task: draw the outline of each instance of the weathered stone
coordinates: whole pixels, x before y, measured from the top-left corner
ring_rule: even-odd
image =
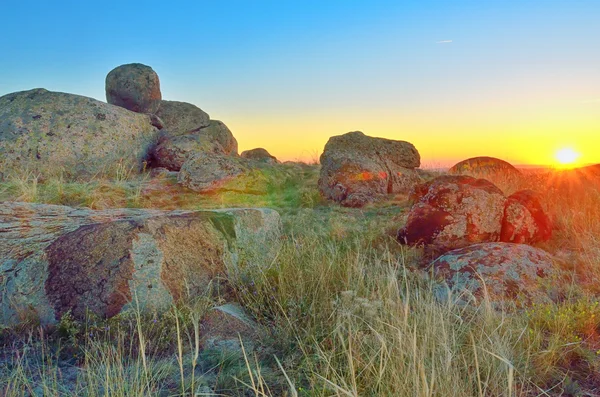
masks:
[[[248,317],[248,316],[239,305],[231,304],[226,304],[214,308],[203,318],[201,326],[201,339],[203,349],[216,349],[234,351],[241,351],[240,338],[244,346],[244,350],[249,351],[255,346],[260,336],[258,324]]]
[[[415,203],[410,209],[406,225],[398,231],[398,239],[401,243],[413,245],[422,244],[439,253],[481,242],[493,242],[499,240],[504,209],[506,199],[501,191],[489,181],[482,179],[477,179],[467,176],[443,176],[417,186],[410,192],[410,197]]]
[[[279,216],[275,211],[264,209],[235,209],[208,211],[170,211],[123,209],[97,211],[59,206],[22,203],[0,203],[0,280],[2,287],[0,298],[0,323],[15,324],[34,314],[44,324],[57,322],[61,315],[69,311],[78,318],[83,318],[88,311],[102,317],[110,317],[134,307],[139,307],[142,311],[165,310],[175,301],[186,298],[188,294],[201,294],[208,290],[209,283],[218,284],[233,272],[241,272],[247,265],[260,266],[269,263],[279,237]],[[257,252],[256,246],[271,248]]]
[[[227,126],[222,121],[216,120],[210,120],[209,125],[198,132],[209,141],[218,143],[222,149],[222,153],[227,155],[238,156],[238,145],[237,141]]]
[[[156,114],[161,104],[161,99],[160,82],[157,74],[151,67],[137,63],[133,63],[119,66],[107,74],[105,87],[107,102],[114,105],[119,106],[137,113],[145,113]]]
[[[331,137],[327,143],[323,153],[320,158],[321,170],[318,186],[321,193],[326,198],[350,207],[360,207],[370,202],[375,201],[390,193],[404,193],[421,180],[418,173],[413,169],[420,166],[420,155],[414,146],[408,142],[369,137],[358,131],[354,131],[343,135]]]
[[[266,193],[268,181],[264,174],[257,167],[261,165],[241,158],[206,152],[202,152],[197,154],[185,162],[181,168],[178,178],[178,182],[189,189],[202,193],[212,193],[226,191],[233,191],[241,193],[256,194],[262,194]]]
[[[192,104],[184,102],[162,100],[157,114],[164,123],[164,127],[168,132],[170,136],[178,136],[196,132],[203,128],[208,127],[210,123],[209,115],[201,109]]]
[[[151,163],[153,167],[163,167],[175,171],[179,171],[184,162],[198,153],[207,152],[219,154],[237,156],[237,142],[227,127],[219,121],[211,120],[209,126],[201,128],[194,132],[190,132],[183,135],[172,135],[169,131],[162,133],[153,152]]]
[[[515,193],[508,197],[505,206],[500,241],[509,242],[531,244],[538,242],[549,240],[552,234],[552,226],[550,220],[543,209],[538,194],[531,190],[523,190]]]
[[[276,157],[272,156],[266,149],[262,148],[257,148],[249,150],[243,151],[240,156],[243,158],[260,161],[271,164],[275,164],[279,163]]]
[[[522,173],[511,164],[503,160],[492,157],[481,156],[467,159],[460,162],[451,167],[448,172],[449,174],[468,175],[479,177],[486,177],[491,176],[513,178],[518,178],[522,177]]]
[[[443,277],[446,281],[448,287],[459,295],[461,291],[467,290],[475,296],[481,298],[486,292],[492,301],[510,300],[516,303],[526,304],[532,301],[549,300],[544,292],[540,281],[544,278],[557,275],[554,265],[554,258],[548,253],[540,249],[523,244],[501,243],[481,243],[448,252],[434,261],[431,265],[435,275]],[[442,297],[446,292],[438,288],[438,292]]]
[[[188,134],[179,136],[161,136],[153,152],[151,161],[152,167],[160,167],[175,171],[179,171],[186,160],[196,154],[201,152],[222,153],[222,148],[218,143],[212,141],[206,137],[198,134]]]
[[[149,116],[131,112],[125,109],[82,96],[48,91],[43,88],[9,94],[0,98],[0,168],[6,175],[28,171],[42,176],[61,175],[67,178],[87,178],[94,175],[114,172],[115,168],[138,171],[148,156],[149,149],[156,136],[157,130],[151,125]]]

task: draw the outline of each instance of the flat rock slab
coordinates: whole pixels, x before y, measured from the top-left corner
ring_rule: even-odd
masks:
[[[230,272],[240,270],[242,266],[268,264],[279,240],[281,219],[276,211],[267,209],[238,209],[190,211],[166,211],[139,209],[115,209],[98,211],[51,205],[7,202],[0,204],[0,322],[5,325],[16,324],[37,317],[43,325],[54,323],[68,310],[77,318],[84,318],[88,311],[100,317],[110,317],[130,308],[138,307],[143,311],[167,310],[174,301],[205,292],[211,283],[226,280]]]

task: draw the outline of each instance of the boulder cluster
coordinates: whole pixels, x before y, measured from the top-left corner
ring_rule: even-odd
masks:
[[[533,190],[521,190],[507,197],[500,189],[486,178],[520,182],[523,174],[512,165],[500,159],[489,157],[476,157],[462,161],[451,167],[447,175],[431,178],[419,169],[420,157],[416,148],[409,142],[370,137],[358,131],[330,138],[321,157],[321,170],[318,188],[325,198],[347,207],[360,207],[376,202],[393,194],[406,194],[412,203],[406,222],[398,231],[397,238],[400,244],[425,247],[424,267],[433,267],[436,274],[443,277],[451,288],[467,289],[476,294],[482,294],[483,283],[490,283],[488,293],[493,292],[495,297],[513,297],[520,294],[530,298],[533,293],[532,282],[538,277],[544,277],[552,272],[552,256],[540,249],[529,246],[551,238],[552,225],[541,204],[541,197]]]
[[[77,95],[37,89],[9,94],[0,98],[0,179],[14,173],[29,171],[41,177],[60,175],[69,179],[84,180],[94,176],[112,174],[116,171],[138,172],[148,167],[177,172],[183,169],[179,181],[182,185],[202,193],[228,189],[232,180],[235,190],[251,182],[236,183],[237,179],[253,179],[253,171],[279,162],[263,148],[252,149],[239,156],[237,141],[227,126],[219,120],[212,120],[206,112],[191,103],[163,100],[158,75],[151,67],[137,63],[118,66],[107,74],[105,85],[107,103]]]
[[[501,190],[488,180],[464,175],[445,175],[414,187],[410,194],[413,204],[409,211],[406,223],[397,233],[399,243],[425,247],[425,255],[436,260],[425,263],[447,279],[449,286],[457,288],[467,288],[476,293],[483,293],[483,283],[491,283],[495,296],[512,297],[521,294],[529,298],[533,290],[529,286],[536,277],[544,277],[552,272],[552,257],[539,248],[534,248],[529,245],[549,240],[552,232],[551,222],[543,209],[539,195],[531,190],[523,190],[506,197]]]

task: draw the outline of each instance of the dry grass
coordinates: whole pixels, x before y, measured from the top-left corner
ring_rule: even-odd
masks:
[[[324,204],[314,190],[318,168],[306,168],[275,184],[267,195],[259,196],[232,194],[205,197],[182,189],[169,177],[156,180],[137,176],[70,184],[58,178],[41,182],[32,175],[0,184],[0,198],[102,208],[124,206],[165,208],[211,208],[227,206],[269,206],[281,210],[285,228],[285,238],[276,260],[269,268],[236,275],[230,280],[247,311],[270,331],[257,350],[226,353],[201,350],[198,344],[199,320],[211,302],[176,308],[158,319],[135,315],[129,319],[113,319],[108,332],[104,322],[91,326],[64,320],[57,330],[39,331],[35,326],[26,338],[6,329],[2,336],[4,369],[0,371],[0,396],[46,395],[51,396],[82,395],[138,396],[159,395],[350,396],[491,396],[598,395],[600,391],[600,309],[598,303],[600,243],[600,191],[593,179],[567,172],[528,172],[523,180],[493,180],[507,194],[527,187],[542,192],[543,204],[556,225],[552,240],[540,246],[558,256],[573,273],[573,285],[559,286],[562,291],[555,303],[512,312],[495,309],[485,297],[474,306],[459,306],[455,300],[436,301],[430,284],[413,271],[421,252],[397,245],[385,232],[396,227],[406,210],[404,197],[357,211]]]

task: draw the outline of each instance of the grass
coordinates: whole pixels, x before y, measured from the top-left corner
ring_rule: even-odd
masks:
[[[507,195],[526,186],[544,192],[544,205],[556,226],[552,240],[540,246],[560,258],[572,275],[572,284],[556,286],[555,303],[533,306],[523,311],[496,310],[485,295],[474,306],[459,305],[452,299],[442,302],[435,300],[431,285],[414,270],[421,250],[397,245],[393,238],[407,211],[406,197],[401,195],[361,210],[347,209],[323,202],[316,191],[317,166],[288,166],[280,173],[266,176],[268,190],[262,195],[227,194],[208,196],[181,189],[170,176],[152,179],[146,174],[73,183],[58,178],[42,181],[30,174],[0,184],[0,200],[17,200],[99,208],[128,207],[174,209],[268,206],[280,210],[284,226],[283,242],[274,263],[266,269],[250,268],[246,273],[233,275],[230,281],[245,310],[267,330],[254,350],[248,346],[239,351],[203,350],[199,343],[200,321],[209,308],[220,303],[207,296],[184,302],[161,315],[128,314],[105,320],[92,318],[81,324],[66,315],[56,327],[41,329],[35,323],[1,331],[0,396],[150,396],[194,396],[515,396],[598,395],[600,382],[600,306],[598,302],[600,243],[600,192],[595,185],[566,172],[540,172],[528,174],[524,181],[494,180]]]

